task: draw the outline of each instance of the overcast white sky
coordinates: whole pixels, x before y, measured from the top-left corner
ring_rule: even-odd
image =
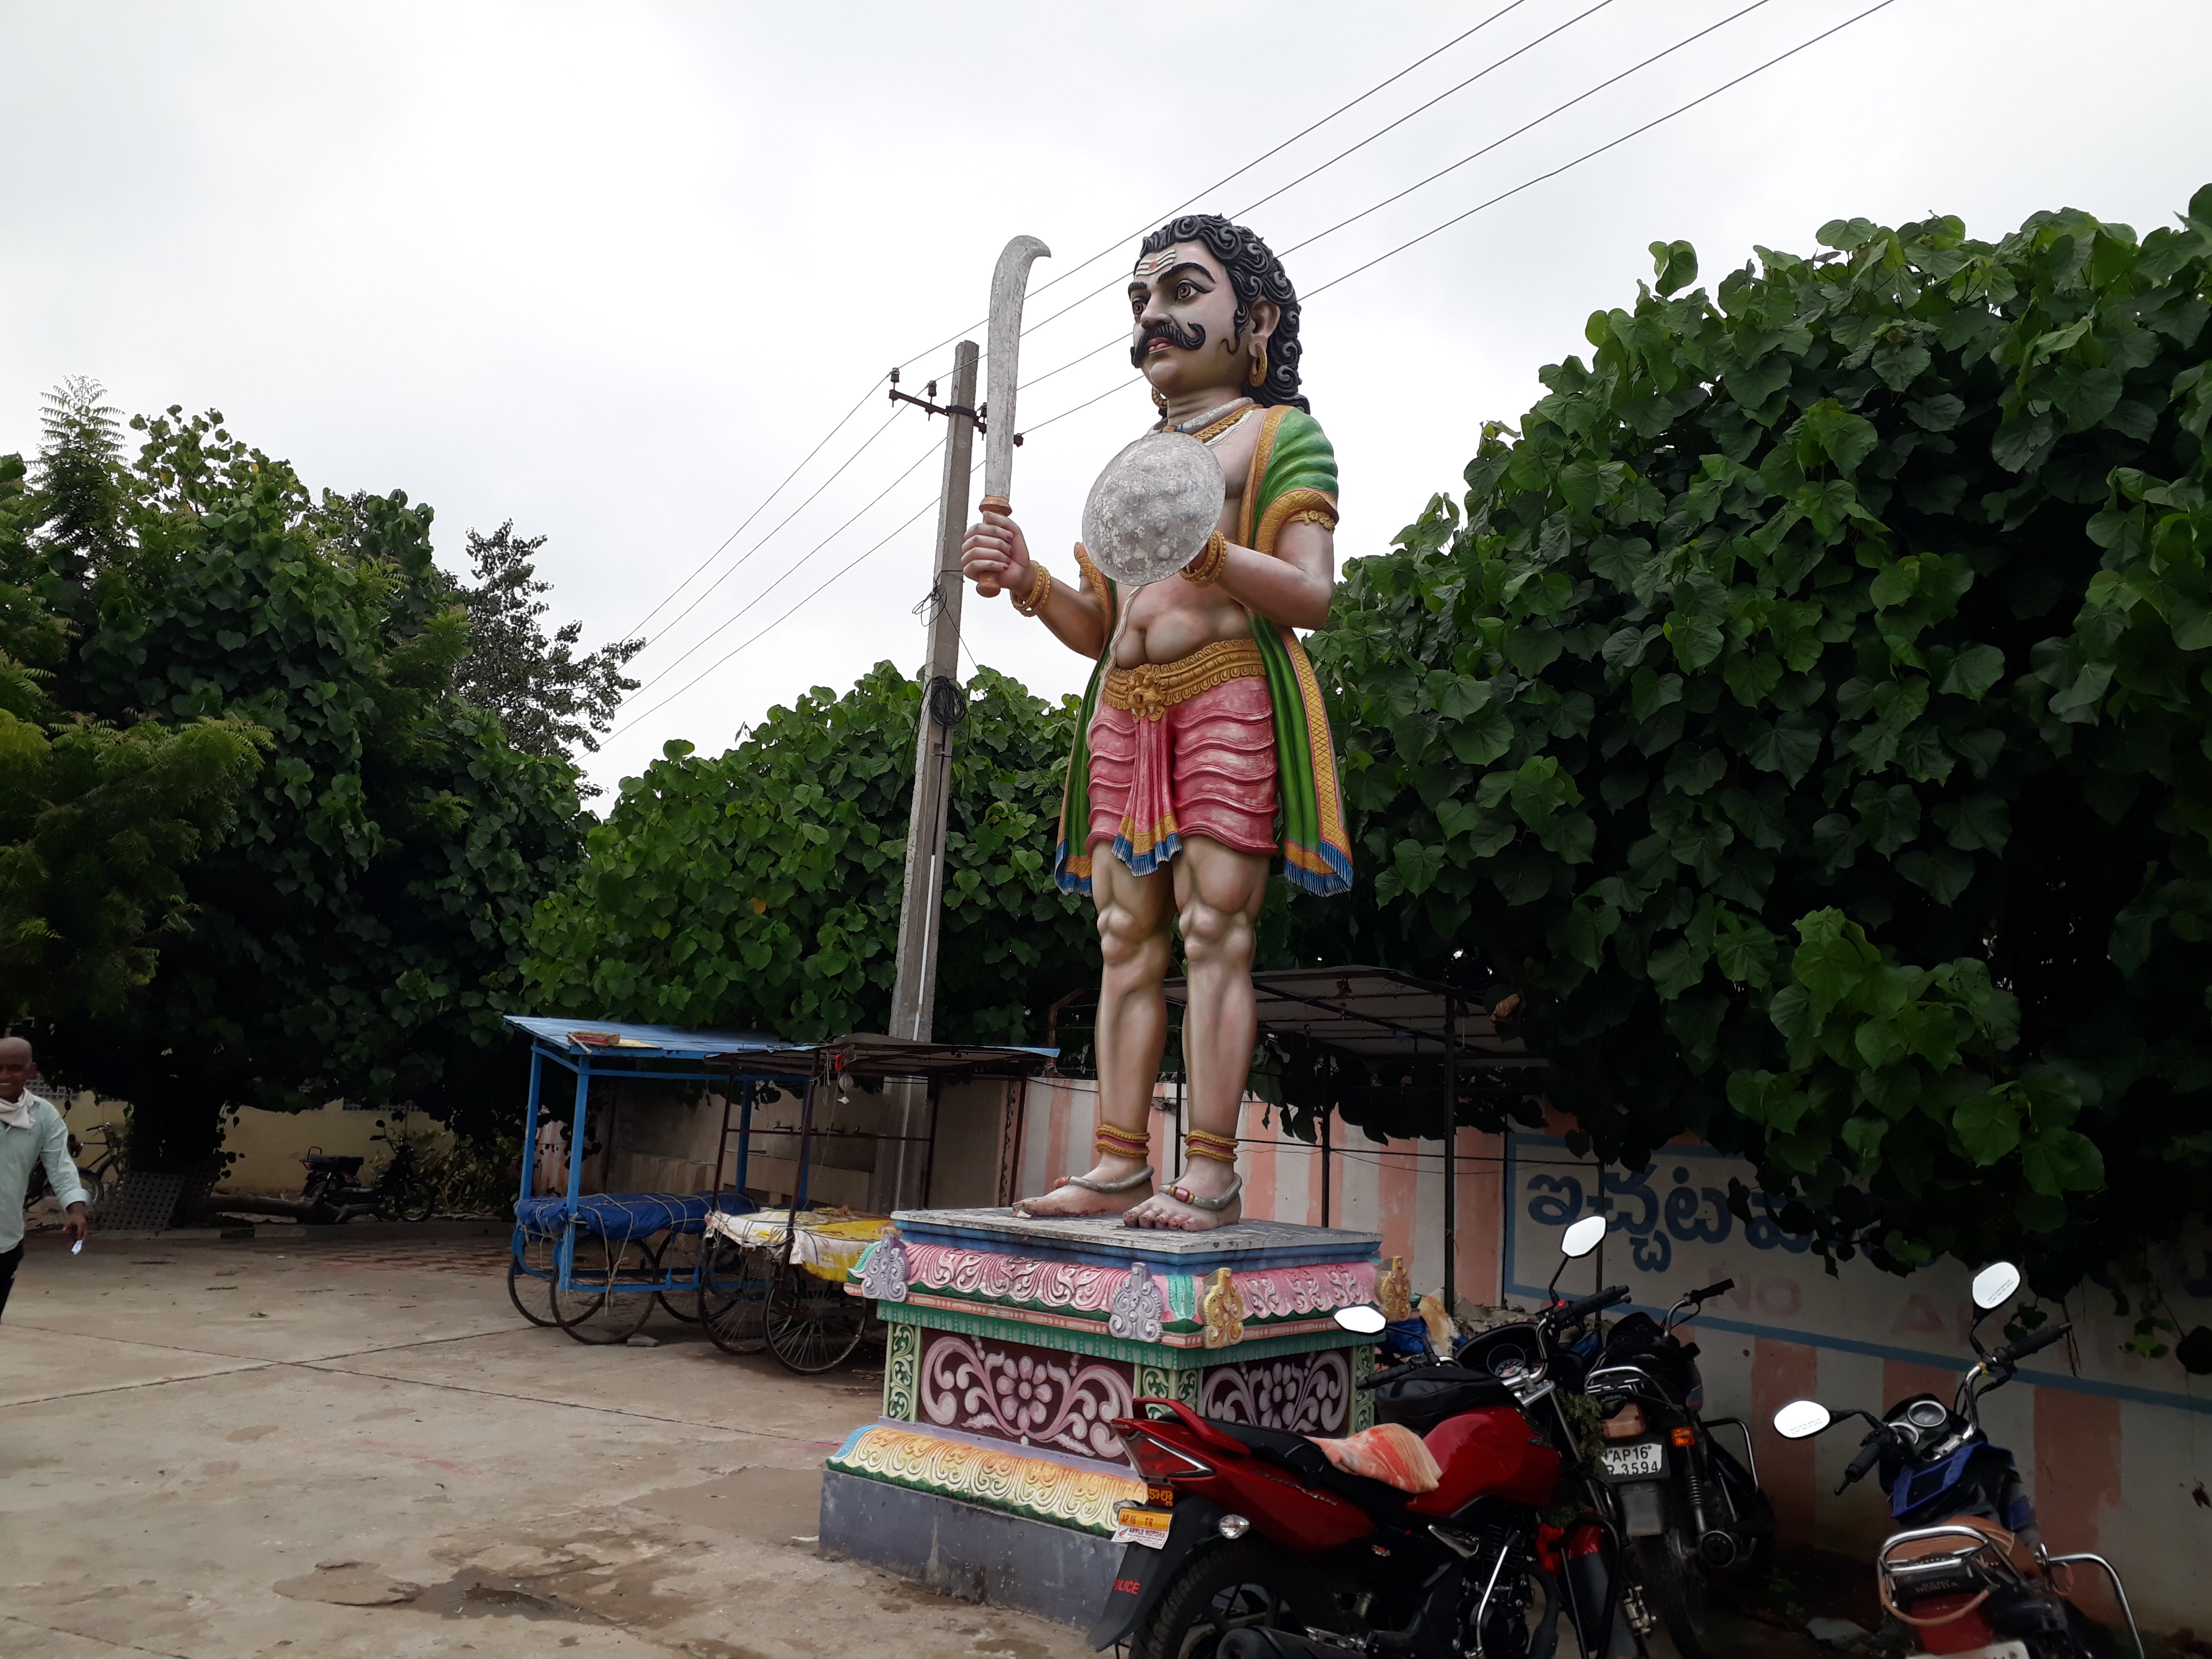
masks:
[[[36,448],[38,394],[70,373],[98,376],[124,410],[219,407],[240,436],[295,463],[313,488],[401,489],[436,507],[440,556],[458,569],[466,527],[542,532],[556,619],[582,617],[588,644],[623,636],[679,586],[849,410],[868,399],[792,486],[653,623],[626,724],[591,767],[610,786],[679,736],[714,751],[745,721],[814,684],[842,689],[878,659],[918,664],[943,423],[891,411],[871,381],[982,318],[991,263],[1010,234],[1035,233],[1054,247],[1033,288],[1111,250],[1030,304],[1032,321],[1125,274],[1139,234],[1188,200],[1242,216],[1285,254],[1302,294],[1861,13],[1873,0],[1773,0],[1311,247],[1288,249],[1743,7],[1747,0],[1479,0],[1478,4],[925,5],[34,3],[0,0],[0,451]],[[1589,311],[1631,301],[1655,238],[1694,241],[1709,284],[1760,244],[1804,252],[1828,218],[1957,213],[1992,238],[2037,208],[2073,204],[2149,231],[2212,176],[2212,8],[2197,0],[1899,0],[1785,63],[1316,297],[1305,315],[1307,392],[1338,447],[1344,494],[1340,556],[1375,550],[1458,475],[1484,418],[1515,419],[1539,393],[1537,366],[1579,350]],[[1017,512],[1063,569],[1089,480],[1151,413],[1134,386],[1036,433],[1017,455]],[[969,602],[970,653],[1050,694],[1077,689],[1086,667],[1006,605]],[[1024,341],[1025,381],[1121,334],[1127,311],[1109,288]],[[1131,378],[1111,349],[1024,392],[1025,430]],[[1216,181],[1504,5],[1484,29],[1225,185]],[[1548,31],[1571,26],[1273,201],[1258,199]],[[765,543],[760,540],[848,457],[842,474]],[[950,362],[949,347],[915,363],[910,389]]]

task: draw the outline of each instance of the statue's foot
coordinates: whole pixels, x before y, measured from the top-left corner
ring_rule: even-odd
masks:
[[[1152,1182],[1152,1169],[1147,1163],[1108,1157],[1085,1175],[1065,1177],[1047,1194],[1020,1200],[1012,1207],[1017,1218],[1045,1218],[1113,1214],[1125,1211],[1133,1197],[1148,1197]]]
[[[1213,1230],[1235,1224],[1241,1218],[1242,1179],[1226,1164],[1194,1160],[1194,1167],[1182,1182],[1127,1211],[1123,1224],[1130,1226],[1194,1232]]]

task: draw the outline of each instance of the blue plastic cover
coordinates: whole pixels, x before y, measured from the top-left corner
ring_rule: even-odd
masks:
[[[1986,1449],[1980,1442],[1964,1445],[1941,1463],[1916,1469],[1901,1469],[1892,1493],[1893,1517],[1902,1519],[1910,1511],[1924,1506],[1944,1496],[1960,1479],[1975,1454]]]
[[[692,1031],[670,1026],[570,1018],[530,1017],[509,1014],[503,1022],[556,1048],[572,1054],[640,1060],[700,1060],[775,1050],[787,1046],[775,1034],[755,1031]]]
[[[716,1207],[728,1213],[744,1213],[756,1206],[741,1194],[726,1193],[718,1200],[714,1194],[623,1193],[583,1195],[576,1202],[580,1227],[617,1243],[644,1238],[665,1231],[687,1234],[702,1234],[708,1214]],[[566,1196],[549,1195],[517,1200],[514,1208],[518,1228],[527,1236],[555,1237],[562,1230],[568,1212]]]

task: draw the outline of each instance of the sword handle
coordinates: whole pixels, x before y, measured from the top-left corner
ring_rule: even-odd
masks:
[[[979,513],[988,513],[994,510],[1005,516],[1011,516],[1010,501],[1004,495],[987,495],[979,502]],[[994,578],[986,576],[978,580],[977,591],[980,597],[986,599],[995,598],[1001,591],[1000,584]]]

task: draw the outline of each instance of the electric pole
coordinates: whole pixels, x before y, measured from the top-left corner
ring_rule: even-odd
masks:
[[[933,1035],[953,732],[967,706],[957,669],[963,591],[959,550],[967,528],[979,350],[971,340],[957,344],[949,401],[933,583],[929,599],[923,697],[916,738],[915,781],[906,851],[890,1036],[928,1042]],[[927,1151],[916,1138],[880,1141],[871,1202],[878,1213],[919,1204]],[[915,1138],[928,1133],[926,1088],[916,1084],[895,1084],[885,1091],[885,1129],[892,1135]]]

